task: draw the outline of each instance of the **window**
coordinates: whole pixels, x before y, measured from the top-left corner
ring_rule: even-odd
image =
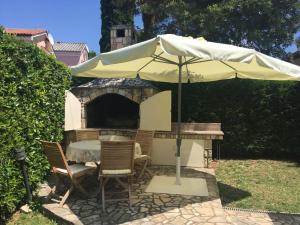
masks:
[[[125,37],[125,29],[117,29],[117,37]]]

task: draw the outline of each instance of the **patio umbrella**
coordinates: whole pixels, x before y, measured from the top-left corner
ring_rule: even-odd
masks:
[[[105,78],[136,78],[138,75],[141,79],[164,82],[178,83],[178,101],[177,142],[176,184],[180,184],[180,158],[181,136],[181,95],[182,83],[192,82],[205,82],[230,79],[234,78],[268,80],[300,80],[300,67],[295,65],[266,55],[251,49],[225,44],[209,42],[200,37],[196,39],[188,37],[183,37],[170,34],[160,35],[155,38],[120,49],[101,54],[86,62],[70,68],[73,76]]]

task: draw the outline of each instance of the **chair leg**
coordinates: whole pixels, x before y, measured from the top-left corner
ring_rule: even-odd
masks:
[[[126,184],[125,184],[117,177],[114,179],[121,185],[123,189],[126,189]]]
[[[102,177],[101,181],[102,179],[101,185],[102,199],[102,209],[104,213],[105,211],[105,192],[104,188],[105,188],[104,180]]]
[[[63,207],[63,206],[67,199],[70,195],[72,192],[74,188],[72,185],[71,187],[65,194],[59,204],[59,207]]]
[[[140,173],[138,177],[139,180],[144,174],[144,172],[147,166],[148,162],[148,160],[145,160],[144,164]]]
[[[145,168],[145,172],[146,170],[148,174],[149,172],[150,176],[154,176],[155,175],[151,172],[153,171],[151,171],[147,168]]]
[[[132,207],[131,195],[132,183],[132,177],[130,176],[128,176],[128,192],[129,204],[130,210]]]
[[[77,190],[78,189],[86,198],[88,195],[88,193],[86,191],[77,180],[72,180],[73,184]]]

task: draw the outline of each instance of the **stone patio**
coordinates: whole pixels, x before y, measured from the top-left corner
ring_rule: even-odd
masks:
[[[189,224],[198,224],[215,225],[236,224],[240,225],[249,224],[300,224],[300,216],[282,216],[257,213],[241,212],[223,209],[220,201],[214,170],[210,169],[204,169],[182,168],[182,177],[187,177],[206,178],[209,196],[205,197],[176,195],[164,194],[145,193],[144,191],[150,181],[151,177],[146,176],[138,182],[134,182],[132,195],[133,199],[133,204],[130,210],[127,202],[116,202],[106,203],[107,212],[104,214],[102,211],[101,201],[97,200],[96,196],[88,199],[80,198],[77,194],[73,194],[68,200],[62,209],[57,203],[47,203],[43,205],[45,211],[71,224],[133,224]],[[171,166],[153,166],[150,168],[154,175],[160,175],[175,176],[175,167]],[[40,191],[41,196],[46,195],[49,189],[49,185],[43,185]],[[111,188],[117,188],[115,183],[111,183]]]

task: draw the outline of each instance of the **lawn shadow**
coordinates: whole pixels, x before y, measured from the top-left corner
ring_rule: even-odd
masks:
[[[289,165],[286,167],[300,167],[300,161],[290,161],[288,162],[293,163],[293,165]]]
[[[222,204],[222,205],[226,206],[228,204],[232,202],[238,201],[240,200],[251,196],[251,193],[247,191],[242,190],[232,186],[225,184],[221,182],[217,182],[217,183],[219,190],[220,197]]]

